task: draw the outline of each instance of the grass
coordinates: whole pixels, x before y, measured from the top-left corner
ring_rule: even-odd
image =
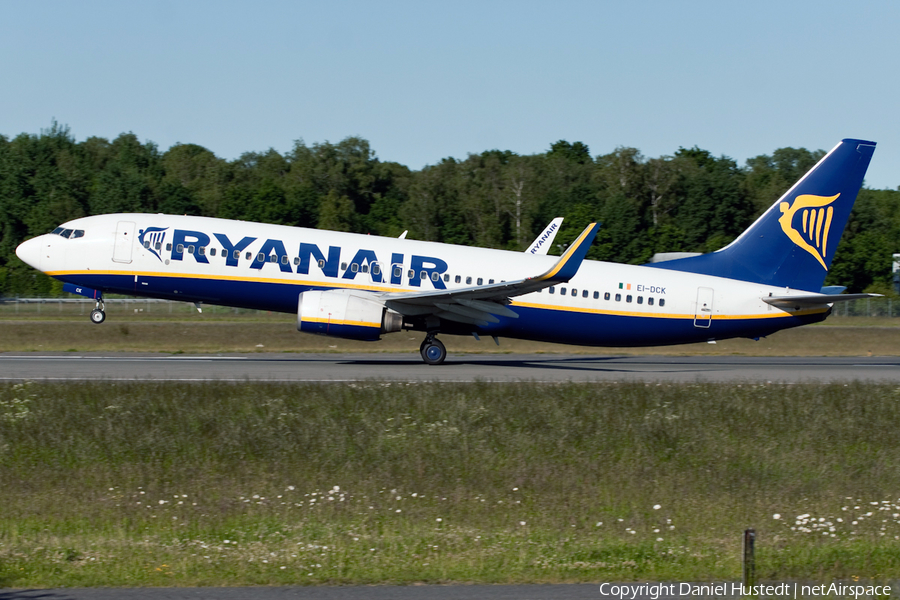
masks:
[[[99,327],[89,322],[90,303],[0,303],[0,351],[16,352],[37,351],[67,352],[116,351],[186,353],[273,352],[316,352],[333,353],[406,352],[416,354],[424,334],[415,331],[385,335],[377,344],[297,333],[294,315],[204,305],[202,314],[191,304],[112,300],[107,305],[108,320]],[[450,352],[477,353],[555,353],[605,355],[650,355],[845,356],[894,356],[900,354],[900,318],[883,316],[887,311],[885,301],[880,302],[878,316],[843,316],[840,312],[820,324],[782,331],[758,342],[745,339],[723,340],[714,345],[705,343],[676,346],[637,348],[598,348],[561,345],[503,338],[498,347],[488,338],[479,341],[467,336],[442,336]],[[860,300],[858,308],[865,314],[865,302]]]
[[[255,321],[246,320],[228,321],[206,319],[206,315],[198,315],[192,320],[164,320],[122,319],[111,315],[103,325],[95,325],[84,319],[61,321],[38,320],[0,321],[0,351],[83,352],[106,351],[213,353],[246,352],[402,352],[417,353],[424,334],[413,332],[386,334],[380,342],[362,342],[298,333],[292,320],[285,318]],[[723,340],[714,345],[704,343],[679,346],[639,348],[592,348],[507,339],[501,339],[499,347],[490,339],[477,340],[464,336],[442,336],[450,352],[483,353],[568,353],[602,355],[631,354],[791,356],[827,355],[834,356],[890,356],[900,354],[900,327],[872,327],[808,326],[780,332],[758,342],[745,339]]]
[[[757,570],[762,579],[897,578],[900,574],[900,450],[900,391],[893,386],[860,383],[791,385],[499,384],[188,384],[144,383],[0,384],[0,585],[27,587],[115,585],[216,585],[450,582],[545,582],[736,579],[740,573],[740,537],[747,525],[757,529]]]

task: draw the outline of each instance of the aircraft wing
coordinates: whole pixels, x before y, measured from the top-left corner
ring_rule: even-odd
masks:
[[[828,305],[837,302],[848,301],[883,296],[880,294],[872,294],[863,293],[859,294],[820,294],[789,296],[771,296],[762,298],[763,301],[779,308],[797,308]]]
[[[599,228],[598,223],[591,223],[576,239],[552,268],[540,275],[519,280],[458,289],[407,293],[390,293],[379,295],[386,306],[404,315],[415,316],[432,314],[441,318],[469,324],[482,325],[499,322],[495,315],[517,318],[517,314],[507,306],[510,298],[534,292],[570,280],[577,272]]]

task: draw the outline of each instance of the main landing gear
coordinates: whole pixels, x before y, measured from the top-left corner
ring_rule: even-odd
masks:
[[[95,324],[100,324],[104,322],[106,317],[105,310],[105,305],[102,299],[99,299],[96,304],[96,308],[91,311],[90,316],[91,321]]]
[[[425,338],[420,347],[420,353],[424,362],[429,365],[439,365],[443,363],[447,354],[446,349],[442,342],[435,338],[436,333],[428,333]]]

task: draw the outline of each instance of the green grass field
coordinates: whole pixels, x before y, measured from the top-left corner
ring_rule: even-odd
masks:
[[[69,383],[0,384],[0,586],[199,585],[656,580],[702,581],[740,578],[740,535],[747,526],[756,527],[758,574],[764,579],[898,578],[900,570],[900,390],[890,385],[663,385],[405,384],[375,382],[350,385],[277,384]]]
[[[108,352],[112,351],[210,353],[253,352],[405,352],[416,354],[424,335],[420,332],[404,332],[385,335],[380,342],[362,342],[302,334],[297,331],[293,315],[208,307],[200,315],[191,305],[173,304],[110,305],[106,322],[100,325],[90,323],[82,305],[43,305],[22,305],[17,314],[14,305],[0,305],[0,351]],[[535,342],[502,338],[498,347],[488,337],[479,341],[467,336],[441,336],[450,353],[566,353],[600,355],[636,354],[788,356],[894,356],[900,353],[900,318],[831,316],[825,323],[782,331],[759,341],[744,339],[722,340],[714,345],[705,343],[676,346],[639,348],[594,348]]]

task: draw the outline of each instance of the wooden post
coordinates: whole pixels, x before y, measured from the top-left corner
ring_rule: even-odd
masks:
[[[751,528],[744,530],[743,539],[743,572],[742,583],[745,589],[747,589],[756,584],[755,571],[755,556],[754,552],[755,540],[755,530]]]

